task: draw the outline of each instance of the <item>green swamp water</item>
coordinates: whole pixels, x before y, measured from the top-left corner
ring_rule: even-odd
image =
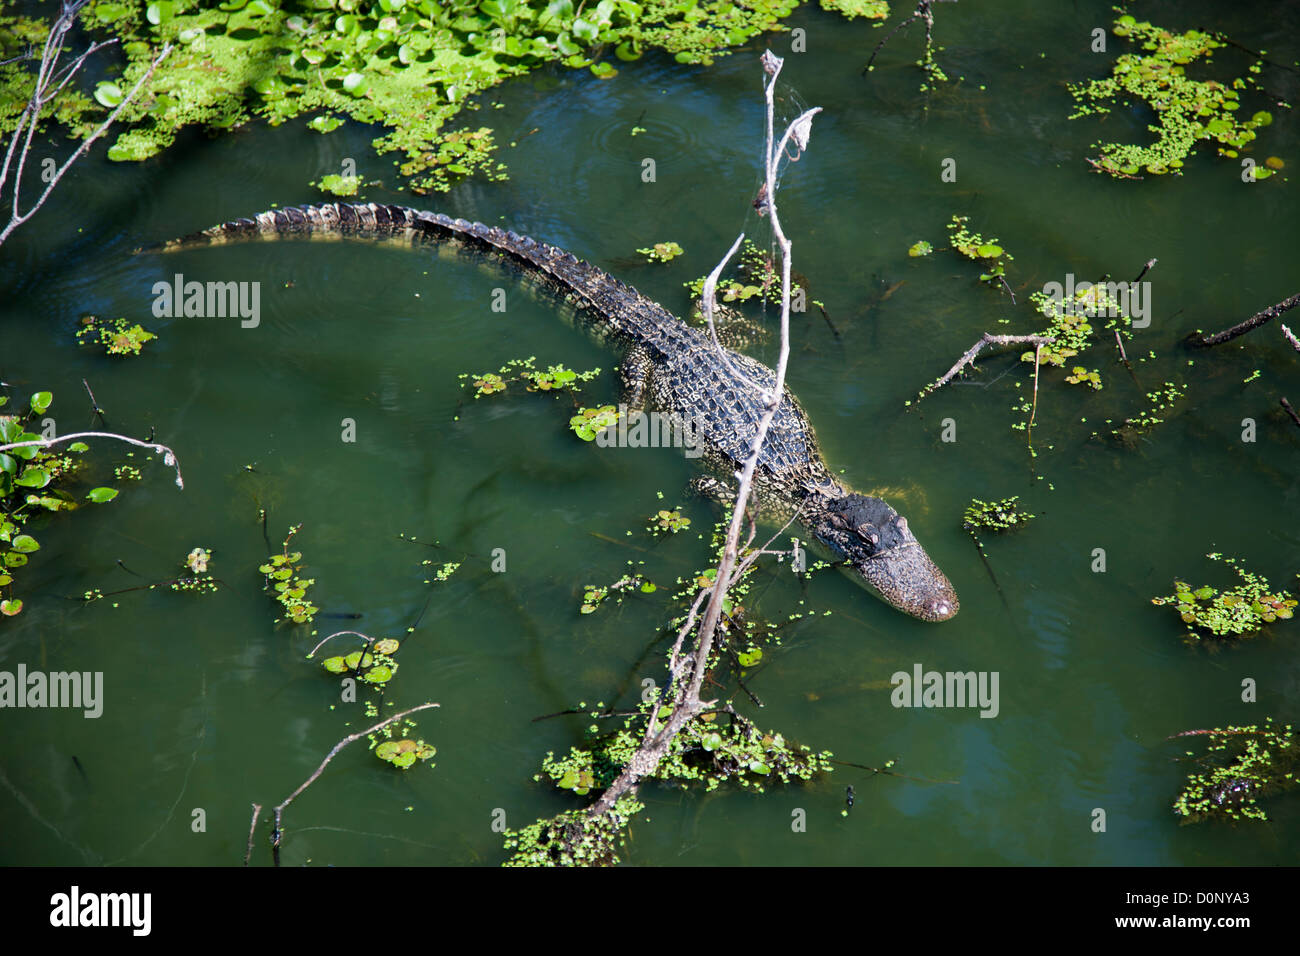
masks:
[[[920,104],[919,25],[891,40],[869,80],[857,74],[882,33],[813,9],[796,13],[810,52],[788,55],[783,77],[819,115],[808,154],[786,172],[779,201],[796,262],[843,337],[837,342],[817,312],[795,317],[789,382],[816,423],[828,460],[857,486],[900,489],[899,506],[961,595],[961,614],[937,627],[906,619],[832,571],[799,588],[783,565],[766,572],[755,609],[776,618],[806,606],[831,613],[794,624],[749,684],[767,707],[737,703],[763,726],[856,763],[883,764],[934,783],[842,769],[809,785],[759,794],[646,788],[625,856],[633,864],[1269,864],[1294,862],[1300,844],[1300,800],[1285,796],[1268,803],[1269,825],[1178,827],[1169,808],[1186,772],[1168,735],[1185,729],[1298,717],[1297,624],[1214,654],[1184,646],[1176,617],[1148,603],[1178,576],[1202,584],[1229,580],[1203,553],[1221,550],[1286,587],[1297,569],[1300,433],[1276,409],[1279,394],[1300,400],[1297,360],[1273,325],[1212,353],[1187,354],[1177,343],[1192,327],[1221,328],[1297,291],[1295,183],[1242,184],[1236,163],[1197,152],[1181,176],[1122,183],[1092,174],[1083,161],[1094,139],[1141,140],[1148,117],[1136,109],[1072,122],[1064,81],[1105,74],[1114,55],[1089,52],[1091,29],[1108,24],[1106,4],[1007,3],[937,7],[939,61],[954,80]],[[583,585],[613,582],[631,557],[662,585],[707,564],[707,545],[692,533],[657,542],[638,532],[651,512],[680,500],[693,469],[678,452],[595,448],[568,432],[569,402],[528,394],[465,402],[456,374],[493,370],[514,356],[607,370],[587,391],[588,405],[617,401],[616,358],[567,327],[509,277],[469,262],[361,244],[257,244],[133,258],[131,249],[241,215],[318,198],[304,184],[354,158],[362,176],[395,183],[354,126],[323,138],[295,124],[183,140],[154,163],[114,166],[98,150],[0,253],[0,374],[17,395],[50,388],[60,432],[92,426],[80,379],[89,380],[114,429],[170,443],[185,469],[184,492],[156,461],[110,505],[51,520],[20,582],[27,609],[0,627],[0,666],[105,672],[105,712],[5,710],[0,748],[0,860],[6,863],[238,864],[253,801],[271,807],[299,785],[340,737],[369,724],[313,661],[309,629],[273,627],[275,605],[261,592],[262,506],[275,547],[293,523],[323,611],[363,615],[316,625],[399,637],[426,600],[422,562],[507,549],[505,574],[473,558],[435,596],[403,652],[390,700],[442,705],[417,717],[438,765],[397,773],[354,744],[286,812],[285,864],[496,864],[504,858],[494,810],[518,827],[578,803],[531,780],[544,753],[578,743],[588,719],[531,720],[584,700],[626,704],[663,669],[660,595],[578,615]],[[584,72],[543,71],[498,88],[478,117],[498,128],[511,180],[424,198],[376,187],[364,195],[507,225],[585,256],[680,313],[688,304],[680,283],[707,272],[734,238],[756,189],[761,103],[756,43],[706,69],[650,55],[603,82]],[[908,413],[903,405],[985,331],[1032,331],[1027,293],[1066,276],[1130,278],[1154,256],[1152,322],[1128,347],[1143,386],[1186,380],[1188,399],[1132,450],[1087,441],[1095,422],[1136,412],[1143,396],[1103,341],[1083,357],[1107,385],[1096,393],[1043,373],[1033,472],[1012,408],[1025,367],[1004,356]],[[1147,3],[1134,13],[1171,28],[1215,27],[1287,64],[1298,58],[1296,6]],[[261,282],[261,326],[243,330],[236,319],[153,319],[151,286],[180,271],[187,279]],[[926,670],[999,672],[1000,714],[892,708],[888,678],[920,662]],[[1008,248],[1019,305],[977,281],[978,267],[949,251],[911,260],[905,250],[922,237],[942,248],[952,213]],[[986,539],[1006,607],[958,522],[969,499],[1017,495],[1040,518],[1015,536]],[[212,548],[218,595],[141,591],[84,606],[74,598],[89,588],[112,590],[166,577],[194,546]],[[74,343],[82,313],[140,321],[161,335],[138,360],[116,361]],[[1300,169],[1300,143],[1291,114],[1281,109],[1252,152]],[[634,249],[671,238],[687,252],[668,266],[644,264]],[[126,456],[122,445],[97,441],[90,456],[103,482]],[[1271,70],[1265,85],[1295,99],[1296,75]],[[686,502],[695,532],[714,520],[707,504]],[[1241,702],[1242,679],[1258,681],[1259,703]],[[356,419],[357,443],[340,442],[342,418]],[[1259,422],[1255,444],[1240,441],[1244,417]],[[943,158],[957,159],[957,182],[940,181]],[[657,182],[640,181],[645,156],[657,159]],[[941,442],[942,419],[955,419],[957,442]],[[495,287],[507,291],[506,313],[490,310]],[[1089,570],[1096,547],[1108,556],[1104,575]],[[1093,808],[1106,810],[1106,833],[1092,832]],[[807,832],[791,832],[795,809],[807,810]],[[848,784],[858,792],[849,817],[840,816]],[[206,811],[206,833],[191,831],[194,808]],[[880,283],[898,290],[868,310]]]

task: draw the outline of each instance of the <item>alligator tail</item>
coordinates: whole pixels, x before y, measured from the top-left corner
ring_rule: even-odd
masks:
[[[398,205],[329,203],[271,210],[250,218],[232,220],[140,252],[168,252],[195,246],[267,239],[365,239],[416,244],[422,242],[457,242],[511,261],[551,281],[561,293],[595,313],[604,334],[613,333],[636,343],[667,346],[680,334],[681,324],[663,308],[604,271],[559,248],[499,228]]]

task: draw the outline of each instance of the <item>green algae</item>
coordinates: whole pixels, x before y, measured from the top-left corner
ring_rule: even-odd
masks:
[[[823,9],[836,12],[850,19],[858,17],[874,20],[883,20],[888,18],[890,11],[887,0],[820,0],[820,4]]]
[[[1022,510],[1019,504],[1019,496],[1012,496],[1008,498],[988,502],[973,498],[963,514],[962,527],[975,539],[977,530],[987,530],[998,532],[1010,530],[1026,523],[1037,516]]]
[[[970,232],[967,227],[969,216],[954,215],[946,227],[950,234],[951,247],[964,256],[981,264],[987,270],[980,276],[981,280],[997,286],[1004,280],[1007,264],[1015,258],[1005,251],[997,239],[986,239],[979,234]],[[928,247],[928,243],[918,243],[913,249],[923,245]],[[925,252],[918,250],[916,255],[924,255]],[[909,255],[914,254],[909,248]]]
[[[345,197],[356,196],[361,188],[366,185],[366,181],[363,177],[352,175],[327,174],[318,181],[311,183],[315,187],[334,196]]]
[[[1101,281],[1096,283],[1079,282],[1070,297],[1052,295],[1044,291],[1033,292],[1029,298],[1039,314],[1047,319],[1047,325],[1037,333],[1053,339],[1053,344],[1041,347],[1039,362],[1063,368],[1066,360],[1082,353],[1093,343],[1095,328],[1092,320],[1107,318],[1105,328],[1131,340],[1131,322],[1119,297],[1123,283]],[[1094,378],[1085,370],[1081,376],[1077,369],[1066,380],[1085,381],[1096,389],[1101,387],[1100,377]],[[1021,354],[1021,360],[1032,363],[1036,358],[1033,350]]]
[[[677,242],[669,241],[656,243],[649,247],[639,248],[635,251],[647,258],[651,262],[668,262],[685,252]]]
[[[301,576],[302,564],[302,552],[289,552],[289,543],[302,527],[298,525],[290,528],[283,544],[281,553],[269,557],[258,569],[265,577],[264,590],[272,593],[285,611],[279,621],[285,623],[291,622],[297,624],[310,623],[319,609],[306,598],[306,593],[316,581]]]
[[[156,334],[146,330],[140,324],[129,324],[125,318],[106,320],[92,315],[82,317],[82,327],[74,334],[80,344],[96,343],[103,347],[108,355],[139,355],[146,342],[157,338]]]
[[[780,733],[763,730],[730,708],[701,714],[686,722],[653,772],[645,777],[684,789],[701,783],[707,793],[727,782],[762,793],[765,784],[803,782],[832,769],[830,752],[815,752],[786,740]],[[658,701],[640,702],[636,715],[626,718],[621,729],[602,733],[595,723],[589,729],[590,739],[586,747],[572,747],[562,758],[549,751],[535,780],[548,779],[559,789],[585,795],[592,789],[606,790],[631,761],[638,748],[645,724]],[[668,707],[659,707],[658,719],[665,722],[672,713]],[[762,657],[746,651],[748,659],[755,663]],[[604,716],[598,711],[591,713],[592,718]]]
[[[1222,82],[1212,79],[1194,79],[1186,74],[1187,67],[1211,63],[1213,51],[1227,44],[1212,34],[1194,30],[1177,33],[1122,14],[1114,21],[1113,33],[1141,46],[1145,53],[1124,53],[1118,57],[1108,78],[1068,85],[1077,107],[1070,119],[1105,114],[1118,107],[1144,103],[1155,115],[1156,123],[1147,127],[1157,138],[1150,144],[1093,143],[1099,157],[1089,160],[1098,171],[1119,178],[1138,178],[1138,174],[1178,174],[1197,143],[1213,144],[1221,156],[1234,158],[1256,138],[1256,130],[1271,123],[1272,115],[1262,110],[1245,119],[1238,116],[1242,111],[1240,92],[1259,89],[1256,77],[1262,67],[1261,61],[1251,65],[1246,76]]]
[[[621,862],[618,855],[626,838],[626,828],[632,817],[646,808],[633,796],[624,794],[609,812],[592,816],[583,809],[568,810],[548,820],[541,820],[518,830],[506,830],[504,844],[506,849],[513,851],[503,866],[613,866]]]
[[[1267,815],[1259,805],[1260,800],[1294,788],[1297,783],[1297,766],[1300,762],[1300,750],[1295,732],[1290,724],[1278,731],[1271,718],[1267,718],[1264,726],[1232,726],[1204,731],[1185,732],[1176,736],[1204,735],[1209,737],[1206,755],[1197,759],[1192,751],[1186,751],[1186,757],[1196,759],[1206,768],[1204,772],[1190,774],[1183,790],[1173,804],[1173,810],[1183,823],[1201,822],[1210,819],[1267,821]]]
[[[146,71],[165,43],[174,49],[119,118],[123,127],[109,147],[110,160],[139,161],[159,154],[186,128],[228,130],[261,118],[274,126],[307,115],[311,129],[326,135],[346,117],[382,130],[372,143],[378,153],[396,153],[394,164],[413,192],[444,191],[468,176],[500,181],[507,171],[495,157],[497,146],[491,127],[452,124],[464,111],[480,109],[479,96],[504,80],[549,63],[588,69],[599,78],[613,77],[619,64],[659,48],[683,63],[705,65],[763,32],[782,29],[781,21],[797,7],[797,0],[601,0],[594,4],[562,0],[235,0],[209,7],[192,0],[159,2],[94,0],[80,14],[81,25],[96,39],[115,37],[121,41],[120,73],[98,84],[94,100],[70,83],[41,118],[84,138]],[[44,42],[50,25],[39,18],[12,15],[13,3],[0,3],[0,59],[20,58],[0,68],[0,132],[11,132],[31,93],[34,75],[21,55]]]
[[[1152,598],[1152,605],[1172,607],[1185,625],[1189,643],[1196,643],[1211,638],[1237,638],[1253,634],[1267,624],[1292,618],[1298,601],[1284,590],[1272,588],[1266,578],[1242,567],[1238,559],[1211,552],[1207,557],[1225,564],[1232,568],[1241,580],[1236,586],[1220,590],[1208,585],[1194,589],[1185,581],[1174,581],[1174,594]]]

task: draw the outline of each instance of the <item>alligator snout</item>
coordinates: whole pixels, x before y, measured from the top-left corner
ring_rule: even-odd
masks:
[[[853,566],[862,583],[893,607],[920,620],[939,622],[953,618],[959,609],[959,602],[953,587],[945,575],[933,562],[920,544],[914,539],[904,544],[878,553],[867,560]]]
[[[880,498],[844,491],[828,501],[821,512],[809,522],[816,539],[828,548],[834,557],[845,560],[855,579],[896,609],[921,620],[939,622],[953,618],[960,607],[953,585],[930,558],[911,530],[906,519]]]

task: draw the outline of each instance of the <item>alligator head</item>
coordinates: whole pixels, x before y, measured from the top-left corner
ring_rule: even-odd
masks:
[[[844,561],[854,578],[895,608],[922,620],[938,622],[954,617],[960,607],[952,584],[932,561],[910,530],[906,519],[881,499],[852,492],[828,499],[810,524],[814,535],[836,560]]]

